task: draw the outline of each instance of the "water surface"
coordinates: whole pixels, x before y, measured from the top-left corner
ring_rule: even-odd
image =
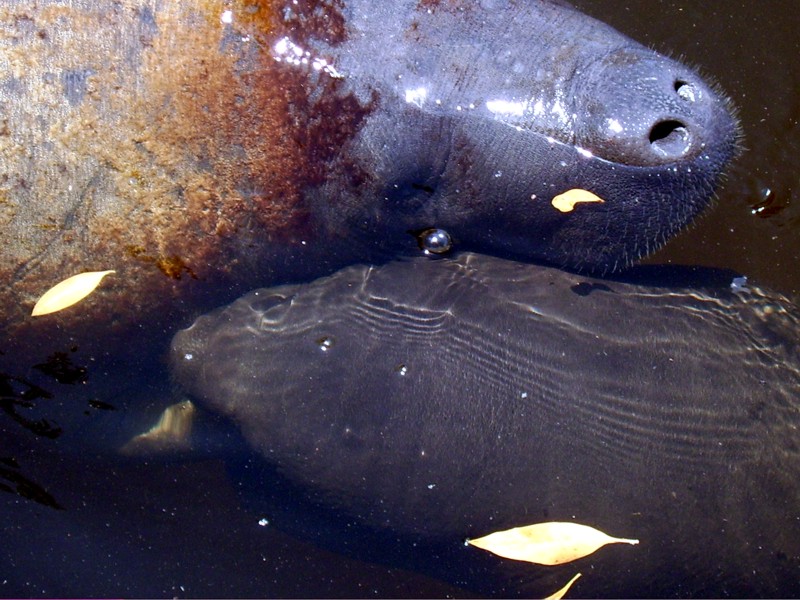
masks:
[[[471,595],[469,591],[415,573],[338,556],[280,532],[270,521],[270,515],[242,502],[220,457],[136,458],[124,459],[109,451],[123,443],[129,432],[148,426],[174,397],[162,359],[172,332],[163,331],[163,344],[133,363],[95,365],[67,347],[42,364],[19,366],[2,381],[0,475],[3,544],[0,550],[0,594],[6,596],[373,596],[385,597]],[[679,55],[717,79],[739,108],[747,149],[733,168],[715,209],[691,229],[646,262],[713,266],[734,269],[754,281],[794,297],[800,295],[800,113],[800,12],[790,0],[717,3],[695,0],[630,4],[603,0],[577,0],[575,5],[660,51]]]

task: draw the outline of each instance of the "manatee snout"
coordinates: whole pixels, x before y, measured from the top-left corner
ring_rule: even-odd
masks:
[[[249,303],[241,303],[233,310],[223,307],[201,316],[190,326],[176,333],[171,344],[170,362],[173,373],[181,373],[181,381],[184,388],[207,405],[229,416],[235,413],[237,402],[217,403],[216,398],[232,399],[245,393],[248,382],[237,378],[235,374],[241,365],[230,362],[230,378],[220,378],[210,372],[207,365],[226,361],[229,356],[237,356],[248,348],[266,330],[282,330],[283,324],[294,302],[294,286],[281,286],[268,291],[258,290],[249,294]]]
[[[576,144],[608,160],[642,166],[657,166],[696,159],[704,152],[715,153],[717,161],[726,162],[736,152],[737,124],[731,113],[729,100],[707,83],[694,71],[675,61],[642,48],[626,48],[607,54],[593,64],[586,76],[581,95],[586,99],[582,113],[577,116]]]

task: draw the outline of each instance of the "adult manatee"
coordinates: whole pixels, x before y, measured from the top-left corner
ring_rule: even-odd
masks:
[[[416,234],[432,227],[447,229],[457,248],[507,253],[577,269],[612,270],[653,251],[706,207],[735,146],[736,126],[725,100],[692,70],[659,55],[561,3],[548,1],[340,0],[190,0],[173,4],[141,0],[112,4],[90,0],[2,3],[0,17],[0,212],[6,240],[1,251],[3,321],[23,323],[36,297],[62,278],[84,270],[117,270],[82,307],[35,324],[49,331],[54,319],[77,339],[98,337],[85,323],[102,315],[103,330],[127,333],[132,321],[156,325],[214,299],[211,290],[226,289],[227,299],[245,282],[275,282],[320,275],[344,264],[417,250]],[[604,202],[580,203],[567,213],[553,206],[553,198],[573,188],[588,190]]]
[[[452,552],[458,559],[437,567],[444,573],[476,559],[502,563],[503,559],[475,557],[479,550],[462,546],[464,540],[502,529],[544,521],[573,521],[591,525],[611,534],[641,540],[638,546],[610,547],[566,567],[503,564],[530,595],[551,593],[579,570],[585,575],[574,592],[579,596],[796,596],[800,591],[800,495],[798,310],[784,299],[753,287],[667,288],[600,280],[479,255],[463,254],[452,260],[394,262],[380,268],[355,266],[310,284],[258,290],[199,320],[172,340],[172,366],[178,382],[205,408],[231,419],[254,450],[285,479],[297,502],[307,502],[342,525],[337,540],[341,545],[357,544],[354,524],[400,539],[374,546],[395,561],[404,551],[435,568],[436,557]],[[260,482],[262,495],[274,494],[275,477]],[[298,528],[309,515],[281,525]]]

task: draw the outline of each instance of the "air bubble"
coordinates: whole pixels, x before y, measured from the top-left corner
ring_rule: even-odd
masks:
[[[419,247],[423,250],[425,254],[443,254],[449,252],[452,247],[452,239],[448,232],[442,229],[431,228],[419,233],[418,240]]]

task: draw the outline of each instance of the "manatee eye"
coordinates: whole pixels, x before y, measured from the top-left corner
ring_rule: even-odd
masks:
[[[283,304],[287,300],[287,296],[279,294],[273,294],[261,295],[263,292],[255,292],[253,300],[250,304],[250,308],[255,312],[259,312],[263,313],[268,311],[276,306]]]
[[[431,228],[425,230],[418,234],[417,239],[420,248],[427,254],[443,254],[449,251],[452,247],[452,239],[448,232],[442,229]]]
[[[268,326],[280,323],[285,316],[292,303],[293,296],[287,296],[279,294],[270,294],[263,297],[254,298],[250,305],[250,309],[259,316],[261,326]]]

